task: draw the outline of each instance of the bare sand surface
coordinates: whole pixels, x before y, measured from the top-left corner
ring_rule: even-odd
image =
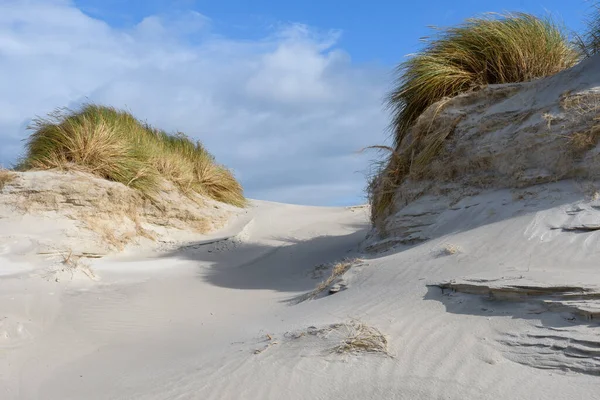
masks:
[[[423,196],[403,215],[427,240],[417,244],[396,246],[379,253],[374,239],[364,240],[370,227],[368,207],[340,208],[305,207],[257,201],[221,229],[193,241],[132,246],[108,256],[81,260],[59,270],[49,268],[47,259],[35,253],[35,237],[44,235],[44,229],[69,222],[49,217],[24,217],[2,226],[0,254],[0,399],[331,399],[599,399],[600,341],[594,313],[584,312],[594,308],[600,282],[597,275],[600,232],[590,229],[570,229],[600,222],[600,208],[594,198],[585,197],[572,181],[530,187],[528,196],[516,196],[513,190],[494,190],[467,197],[451,207],[439,208],[432,223],[422,224],[423,213],[431,213],[433,200]],[[344,291],[300,301],[330,274],[328,265],[344,259],[359,258],[342,277]]]

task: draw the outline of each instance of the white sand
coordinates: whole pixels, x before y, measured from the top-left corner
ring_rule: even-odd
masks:
[[[19,273],[33,264],[25,226],[13,223],[14,230],[23,230],[17,240],[3,240],[0,270],[0,398],[5,399],[379,399],[599,399],[598,385],[600,342],[595,325],[564,310],[545,308],[538,300],[488,301],[479,296],[456,293],[443,297],[440,289],[426,284],[477,277],[522,279],[529,283],[560,283],[568,273],[570,284],[596,285],[599,232],[576,233],[551,228],[568,223],[576,207],[597,213],[593,199],[586,202],[569,181],[535,188],[529,198],[514,201],[511,191],[495,191],[468,198],[451,209],[440,212],[430,240],[415,247],[398,247],[385,253],[363,255],[367,260],[344,275],[349,288],[336,294],[298,304],[288,301],[314,288],[319,281],[311,276],[316,265],[354,256],[368,229],[368,209],[316,208],[257,202],[247,215],[240,216],[220,232],[201,238],[206,243],[212,238],[231,239],[161,252],[131,248],[124,253],[86,261],[98,280],[75,274],[74,278],[44,279],[44,261],[39,259],[33,272]],[[348,322],[355,318],[385,333],[391,354],[338,354],[331,351],[343,339],[344,331],[318,335],[309,333],[336,322]],[[39,219],[30,236],[55,220]],[[420,206],[427,209],[430,205],[425,198]]]

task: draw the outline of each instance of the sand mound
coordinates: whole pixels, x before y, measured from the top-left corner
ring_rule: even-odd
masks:
[[[383,215],[375,216],[376,228],[374,235],[382,239],[411,231],[415,215],[415,208],[419,210],[418,226],[429,223],[436,218],[436,210],[445,208],[475,194],[502,188],[522,188],[569,179],[594,181],[600,178],[599,140],[600,136],[600,56],[595,56],[570,69],[548,78],[526,83],[490,86],[484,89],[445,100],[430,107],[418,120],[401,146],[398,153],[409,151],[410,172],[407,177],[396,189],[392,204]],[[418,149],[412,145],[413,137],[426,135]],[[408,236],[403,240],[417,242],[424,238]]]
[[[50,171],[14,172],[10,181],[6,182],[0,193],[0,236],[4,247],[3,254],[23,255],[33,253],[65,255],[66,264],[71,263],[67,255],[81,257],[98,257],[108,253],[122,250],[129,244],[150,244],[197,239],[201,235],[223,226],[233,214],[239,213],[240,209],[205,198],[193,193],[184,195],[166,180],[159,193],[151,198],[121,184],[97,178],[91,175],[77,172],[65,173]]]
[[[421,276],[429,282],[423,299],[442,304],[451,321],[459,321],[469,328],[454,327],[452,334],[467,334],[484,348],[479,354],[481,361],[497,368],[505,359],[526,367],[578,376],[600,374],[597,333],[600,305],[599,282],[596,262],[600,225],[600,55],[554,76],[527,83],[492,86],[442,101],[428,109],[419,119],[397,153],[403,163],[409,156],[410,171],[394,192],[392,204],[383,215],[378,215],[365,247],[373,257],[392,260],[402,277]],[[447,340],[456,349],[461,339]],[[413,137],[420,137],[419,145],[414,144]]]

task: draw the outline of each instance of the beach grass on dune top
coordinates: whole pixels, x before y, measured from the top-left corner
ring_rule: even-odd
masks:
[[[487,14],[481,17],[469,19],[455,27],[437,29],[432,37],[425,39],[425,48],[396,67],[397,79],[387,98],[387,105],[392,115],[391,127],[394,138],[394,146],[385,149],[390,150],[388,160],[383,162],[367,188],[371,207],[371,219],[375,225],[386,216],[390,209],[397,187],[416,170],[422,169],[436,158],[446,139],[461,120],[448,121],[448,126],[437,130],[431,128],[438,112],[444,108],[445,100],[470,91],[483,88],[488,85],[524,82],[553,75],[574,65],[583,57],[563,29],[550,19],[544,19],[525,13],[509,13],[505,14]],[[422,115],[427,121],[421,124],[416,123]]]
[[[551,75],[574,65],[580,58],[579,52],[574,49],[563,29],[549,19],[542,19],[526,13],[511,13],[509,14],[488,14],[482,17],[469,19],[459,26],[436,30],[436,34],[426,40],[426,48],[398,66],[396,86],[389,95],[387,102],[393,116],[392,125],[396,146],[400,145],[411,126],[426,108],[446,97],[452,97],[484,85],[520,82],[527,81]]]
[[[587,27],[584,32],[576,37],[576,43],[579,49],[585,56],[590,57],[599,53],[600,53],[600,1],[592,3],[592,12],[586,22]]]
[[[59,109],[45,118],[36,118],[30,127],[33,132],[27,142],[27,154],[19,169],[72,169],[84,171],[112,181],[119,182],[147,194],[155,193],[159,187],[161,179],[169,180],[184,192],[191,191],[205,195],[216,200],[238,206],[246,205],[242,187],[229,170],[217,163],[212,155],[199,143],[195,143],[182,133],[172,135],[143,123],[127,112],[110,107],[88,103],[79,110]]]

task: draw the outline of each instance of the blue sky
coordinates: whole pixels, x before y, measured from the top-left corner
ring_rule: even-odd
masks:
[[[454,25],[472,16],[488,12],[521,11],[541,15],[552,14],[571,28],[580,29],[591,3],[585,0],[512,0],[508,1],[488,0],[455,0],[402,1],[326,0],[285,1],[263,0],[248,1],[242,0],[130,0],[125,2],[118,0],[76,0],[76,4],[90,14],[105,18],[115,25],[124,26],[138,22],[145,16],[167,12],[174,9],[193,9],[211,18],[217,31],[227,36],[243,39],[259,39],[279,23],[301,23],[319,29],[335,29],[343,32],[338,45],[352,55],[353,60],[360,62],[379,62],[387,64],[396,63],[402,55],[415,51],[419,48],[418,38],[428,34],[428,26],[434,25],[441,26]]]
[[[362,147],[387,141],[387,117],[381,101],[391,84],[391,68],[407,54],[419,50],[419,38],[429,33],[428,25],[451,26],[471,16],[491,11],[523,11],[543,15],[549,12],[572,29],[580,30],[592,3],[582,0],[440,1],[323,1],[159,0],[0,0],[0,164],[11,165],[22,152],[30,119],[63,106],[75,107],[87,100],[128,109],[138,117],[166,130],[180,130],[204,142],[219,160],[233,169],[251,198],[315,205],[346,205],[364,202],[365,175],[375,154],[356,154]]]

